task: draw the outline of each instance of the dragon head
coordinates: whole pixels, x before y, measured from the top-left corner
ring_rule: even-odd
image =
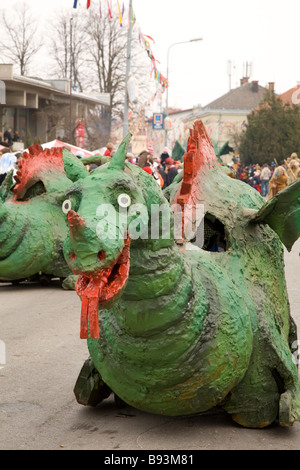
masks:
[[[14,177],[15,183],[12,178],[12,174],[8,174],[1,186],[0,195],[0,280],[15,280],[26,279],[41,273],[55,277],[65,277],[71,274],[62,254],[62,244],[67,232],[68,228],[61,210],[61,204],[66,190],[73,183],[66,173],[66,167],[71,165],[63,161],[62,150],[57,148],[44,150],[39,145],[29,146],[28,151],[24,152],[23,157],[18,165],[18,171]],[[79,165],[78,159],[74,156],[74,165]],[[82,170],[87,172],[82,164]]]
[[[130,163],[125,163],[126,151],[131,135],[129,134],[124,140],[110,161],[90,173],[88,177],[78,180],[67,193],[62,209],[66,214],[69,225],[69,233],[64,243],[64,253],[66,261],[74,274],[78,274],[76,289],[82,300],[81,325],[81,338],[87,338],[89,324],[91,337],[99,337],[98,320],[98,310],[99,306],[108,308],[120,297],[127,283],[130,265],[130,246],[135,243],[140,243],[140,239],[147,238],[149,223],[150,204],[160,204],[163,196],[154,179],[145,172]]]

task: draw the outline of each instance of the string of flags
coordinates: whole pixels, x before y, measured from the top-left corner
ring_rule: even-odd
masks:
[[[148,56],[152,62],[152,69],[151,74],[153,74],[155,79],[159,82],[162,87],[163,91],[168,87],[168,82],[166,78],[160,73],[156,66],[156,62],[158,62],[155,58],[151,49],[150,44],[148,40],[149,38],[154,44],[154,40],[151,36],[143,35],[140,30],[139,32],[139,36],[140,42],[144,41],[144,46],[148,55]]]
[[[160,84],[162,88],[163,93],[168,86],[168,82],[166,78],[160,73],[156,65],[159,61],[154,57],[150,44],[149,40],[155,43],[154,39],[148,35],[144,35],[138,27],[138,33],[139,41],[146,51],[148,56],[152,63],[151,76],[154,76],[154,79]],[[119,0],[117,0],[117,8],[119,21],[121,28],[123,25],[123,21],[125,10],[124,2],[122,2],[122,9]],[[110,19],[113,19],[113,7],[112,0],[106,0],[108,14]],[[132,10],[131,26],[133,30],[136,23],[136,18],[134,12]],[[103,18],[103,13],[102,4],[104,0],[99,0],[99,10],[100,18]],[[86,9],[90,8],[92,0],[86,0]],[[78,0],[74,0],[73,7],[75,10],[78,5]]]

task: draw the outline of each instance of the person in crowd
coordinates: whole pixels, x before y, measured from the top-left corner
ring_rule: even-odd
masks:
[[[19,167],[19,165],[22,159],[23,159],[23,155],[22,152],[18,152],[16,153],[15,154],[15,155],[17,159],[16,166]]]
[[[169,147],[164,147],[162,154],[160,156],[160,160],[161,164],[165,170],[165,163],[166,159],[171,157],[171,154],[169,149],[167,148]]]
[[[297,153],[293,152],[289,158],[285,162],[288,178],[288,184],[290,184],[300,178],[300,161],[297,155]]]
[[[259,173],[259,176],[261,174],[261,170],[262,170],[259,164],[256,164],[255,167],[255,171]]]
[[[248,181],[248,167],[243,167],[245,168],[242,168],[240,172],[239,179],[245,183],[249,182]]]
[[[182,165],[180,161],[176,160],[174,160],[174,164],[178,172],[179,172],[179,169],[182,169]]]
[[[130,163],[134,163],[134,154],[130,152],[129,151],[126,155],[126,157],[125,161]]]
[[[109,142],[107,145],[107,147],[104,153],[104,156],[108,156],[111,157],[112,155],[112,154],[114,147],[113,143]]]
[[[16,129],[13,134],[13,139],[12,137],[13,142],[17,142],[21,140],[20,139],[19,133]]]
[[[158,162],[156,169],[160,176],[161,186],[162,190],[163,188],[164,190],[167,185],[167,175],[165,170],[160,161],[159,159]]]
[[[288,184],[288,176],[286,171],[284,167],[282,166],[278,166],[275,170],[269,182],[269,199],[270,199],[275,196],[278,192],[284,189]]]
[[[291,160],[287,168],[288,180],[288,184],[290,184],[300,178],[300,165],[298,161],[296,160]]]
[[[7,138],[8,146],[11,147],[13,143],[12,134],[12,129],[9,127],[4,133],[4,142]]]
[[[10,146],[8,142],[8,141],[7,137],[6,140],[3,136],[3,134],[4,133],[0,132],[0,144],[1,146],[9,148]]]
[[[259,171],[255,171],[251,180],[251,186],[256,189],[260,194],[261,192],[261,182],[260,175]]]
[[[148,148],[147,150],[143,150],[138,156],[137,164],[140,168],[144,168],[145,167],[147,163],[152,165],[153,163],[153,156],[151,153],[151,148],[149,152]]]
[[[264,163],[262,169],[260,176],[261,182],[261,193],[262,197],[267,197],[269,193],[269,181],[271,177],[271,172],[269,167],[267,163]]]
[[[169,157],[165,161],[165,168],[167,176],[166,181],[167,182],[166,186],[169,186],[173,181],[175,177],[178,173],[178,171],[175,166],[174,161],[173,159]]]

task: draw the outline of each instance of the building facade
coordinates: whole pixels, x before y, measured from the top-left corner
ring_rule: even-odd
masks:
[[[38,140],[43,143],[59,137],[63,139],[66,135],[69,137],[75,134],[76,126],[78,122],[82,123],[86,118],[90,110],[98,106],[110,106],[110,94],[83,94],[70,89],[70,81],[66,79],[50,80],[45,80],[13,74],[13,64],[0,64],[0,131],[4,132],[8,128],[18,132],[21,140],[25,145],[30,141]]]

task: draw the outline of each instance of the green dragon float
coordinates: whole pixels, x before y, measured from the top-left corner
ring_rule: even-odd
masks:
[[[90,356],[82,367],[74,389],[77,400],[81,404],[95,406],[112,393],[127,404],[147,412],[171,416],[195,414],[219,407],[231,414],[234,421],[245,427],[265,427],[277,420],[284,427],[300,419],[300,390],[295,356],[297,340],[296,327],[290,313],[284,273],[283,244],[290,250],[300,233],[300,182],[295,182],[266,204],[255,189],[227,176],[218,162],[202,122],[197,121],[190,133],[182,175],[163,193],[153,178],[135,165],[125,162],[129,134],[110,161],[89,173],[82,162],[60,155],[59,170],[61,185],[58,180],[49,189],[58,223],[64,217],[63,252],[69,270],[77,277],[76,290],[82,301],[80,338],[87,339]],[[1,206],[2,211],[15,203],[21,204],[24,190],[21,179],[14,189],[15,201],[9,200]],[[192,232],[178,231],[178,220],[181,228],[192,223]],[[196,217],[198,205],[203,208],[204,219]],[[43,198],[43,194],[35,194],[36,201]],[[164,221],[167,215],[172,229]]]
[[[102,166],[83,179],[79,179],[66,202],[70,232],[64,243],[64,253],[71,271],[78,275],[76,289],[82,300],[81,323],[81,338],[87,338],[90,356],[80,372],[74,391],[79,403],[96,405],[113,391],[125,403],[147,412],[171,416],[194,414],[219,406],[232,415],[233,420],[246,427],[265,427],[277,420],[286,427],[300,418],[300,391],[293,347],[296,340],[296,327],[290,315],[285,281],[282,243],[275,230],[289,249],[299,235],[299,182],[268,205],[253,188],[228,177],[219,165],[203,125],[199,120],[190,132],[182,180],[174,183],[164,195],[151,176],[129,163],[124,163],[129,136],[125,139],[109,163]],[[193,239],[176,239],[165,232],[161,222],[159,237],[151,237],[151,223],[162,218],[152,209],[163,206],[171,213],[171,206],[179,207],[204,205],[204,239],[202,248],[196,246]],[[283,230],[284,221],[294,227],[292,232]],[[140,236],[131,236],[132,226],[139,231]]]
[[[37,280],[49,282],[53,278],[61,278],[64,288],[74,288],[76,278],[66,264],[63,254],[62,246],[68,232],[68,225],[60,208],[67,190],[73,182],[80,176],[86,176],[88,173],[85,167],[69,152],[64,152],[64,158],[62,154],[62,149],[43,150],[39,145],[33,145],[28,149],[19,165],[19,169],[13,180],[13,171],[8,173],[0,188],[0,281],[7,282],[19,282],[23,280]]]

